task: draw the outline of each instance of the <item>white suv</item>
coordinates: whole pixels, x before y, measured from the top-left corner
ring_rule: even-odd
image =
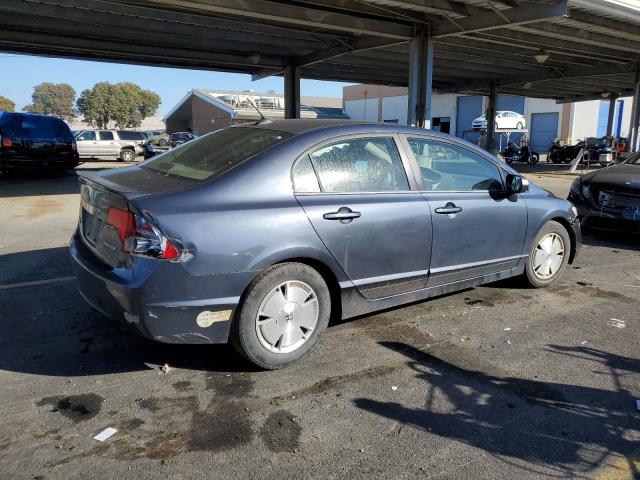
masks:
[[[77,150],[80,157],[113,157],[126,162],[131,162],[135,160],[136,156],[141,155],[143,151],[143,145],[147,139],[145,135],[141,132],[122,130],[82,130],[76,137]]]

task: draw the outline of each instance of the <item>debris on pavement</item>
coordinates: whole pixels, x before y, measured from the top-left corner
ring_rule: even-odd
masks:
[[[394,391],[395,391],[399,388],[397,386],[393,386],[390,388]]]
[[[171,371],[171,367],[166,363],[161,367],[161,371],[166,374],[167,374]]]
[[[93,437],[94,439],[98,441],[103,442],[116,433],[118,430],[112,427],[108,427],[97,435]]]
[[[613,327],[621,329],[626,327],[626,322],[623,320],[612,318],[610,321],[609,325]]]
[[[589,341],[585,340],[581,342],[581,345],[584,345]]]
[[[505,328],[504,327],[504,331],[509,331],[512,329],[509,327]]]

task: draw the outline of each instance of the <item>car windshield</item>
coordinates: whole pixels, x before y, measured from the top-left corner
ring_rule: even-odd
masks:
[[[633,155],[626,160],[625,163],[629,164],[638,165],[640,166],[640,153],[637,153]]]
[[[168,174],[195,180],[205,180],[221,174],[262,151],[292,136],[291,133],[260,128],[242,127],[232,127],[210,133],[186,143],[178,148],[172,149],[141,164],[142,167]]]

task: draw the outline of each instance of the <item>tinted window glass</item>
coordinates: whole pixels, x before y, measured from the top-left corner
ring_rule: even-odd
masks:
[[[106,131],[101,131],[99,132],[100,138],[100,140],[114,140],[114,137],[112,132]]]
[[[121,140],[133,140],[135,141],[144,139],[146,137],[141,132],[129,131],[118,131],[118,135]]]
[[[291,136],[291,133],[259,128],[241,127],[232,127],[213,132],[186,143],[182,146],[155,157],[142,164],[143,167],[163,172],[169,174],[197,180],[204,180],[223,173],[242,162]]]
[[[11,138],[40,139],[67,138],[72,137],[71,132],[66,123],[54,117],[39,115],[27,115],[16,113],[3,114],[0,118],[1,123],[0,127],[4,136]]]
[[[307,193],[313,193],[320,192],[319,184],[314,170],[308,154],[295,164],[293,171],[293,179],[294,191],[300,193],[306,192]]]
[[[81,133],[77,138],[77,140],[84,141],[92,141],[96,140],[96,133],[93,131],[88,131]]]
[[[423,189],[434,191],[461,191],[484,190],[503,190],[502,181],[497,166],[473,152],[461,147],[452,144],[421,138],[409,138],[408,141],[419,166],[423,181]]]
[[[389,137],[371,137],[343,140],[321,148],[311,154],[311,158],[323,192],[367,192],[400,191],[410,190],[404,168],[393,138]]]

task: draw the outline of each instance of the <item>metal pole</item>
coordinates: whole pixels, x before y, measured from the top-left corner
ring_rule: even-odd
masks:
[[[638,133],[640,121],[640,65],[636,65],[636,72],[634,93],[633,97],[629,132],[628,136],[629,142],[629,150],[632,152],[638,151]]]
[[[408,93],[407,124],[413,126],[431,129],[431,113],[433,66],[433,43],[430,37],[428,30],[420,29],[410,44],[409,86]]]
[[[609,98],[609,109],[607,123],[606,132],[606,136],[610,137],[613,133],[614,115],[616,107],[617,95],[611,94]]]
[[[300,118],[300,77],[299,70],[294,64],[288,64],[284,70],[284,84],[285,118],[290,119]]]
[[[492,81],[488,100],[488,104],[486,112],[485,117],[487,121],[487,129],[486,136],[487,134],[485,149],[490,152],[493,152],[494,143],[495,124],[497,93],[496,83]]]

